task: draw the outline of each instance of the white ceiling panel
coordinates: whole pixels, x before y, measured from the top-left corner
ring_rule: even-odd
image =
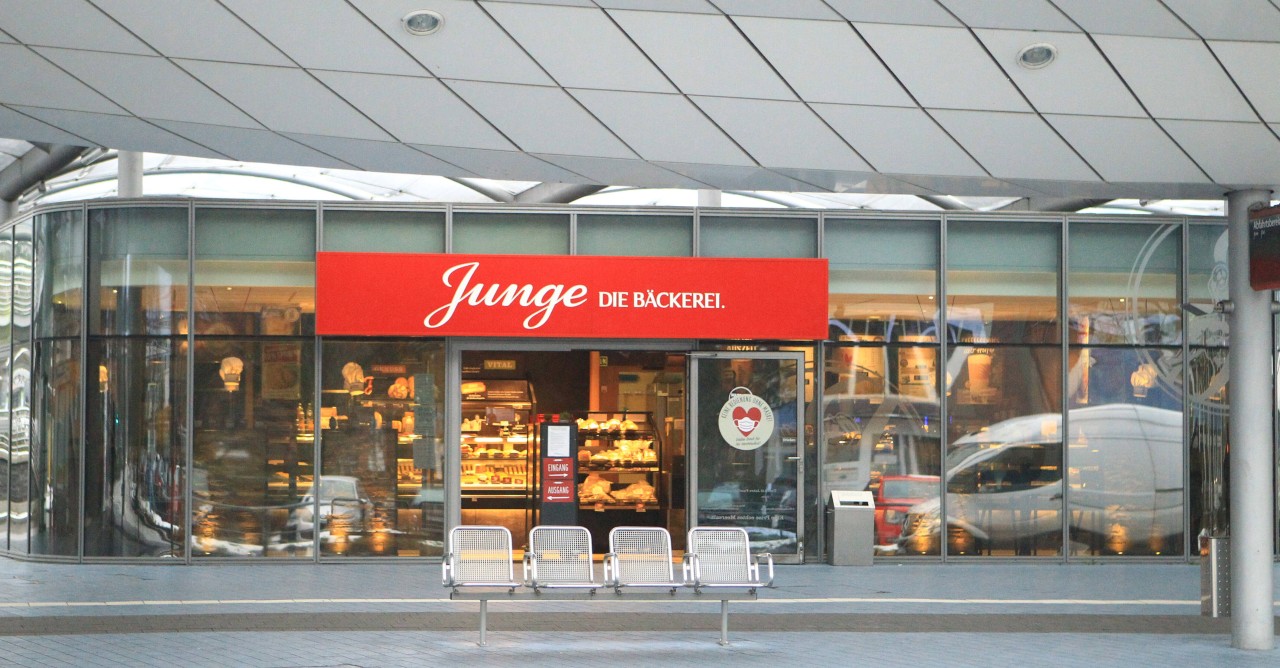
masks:
[[[576,90],[571,93],[645,160],[681,162],[685,161],[754,166],[755,162],[684,96],[590,90]]]
[[[591,0],[491,0],[495,2],[522,4],[551,5],[566,6],[589,7],[594,8],[598,6]]]
[[[1228,42],[1217,41],[1208,43],[1232,78],[1265,121],[1280,123],[1280,44],[1274,43],[1240,42]]]
[[[735,19],[739,27],[802,98],[811,102],[915,106],[914,102],[847,22],[808,21],[747,17]]]
[[[726,14],[738,16],[774,17],[800,19],[829,20],[844,20],[841,16],[830,8],[823,0],[788,0],[784,3],[773,0],[710,0]]]
[[[866,106],[836,105],[812,105],[815,110],[878,171],[888,173],[934,173],[950,175],[986,176],[986,172],[969,156],[931,119],[921,109]]]
[[[595,184],[626,184],[638,187],[672,187],[697,189],[709,186],[688,178],[676,173],[643,161],[544,154],[537,154],[536,157],[582,175]]]
[[[111,113],[123,113],[122,109],[87,86],[53,65],[29,49],[20,45],[0,44],[0,103],[21,104],[85,111]]]
[[[421,152],[401,143],[372,141],[290,133],[284,134],[290,138],[368,171],[415,174],[427,174],[445,176],[475,176],[474,174]]]
[[[418,0],[350,0],[364,15],[438,77],[514,83],[547,84],[552,83],[546,74],[489,16],[479,5],[468,0],[433,0],[428,7],[444,16],[444,26],[436,33],[426,36],[410,35],[401,24],[402,17],[412,11],[423,9],[423,3]]]
[[[711,14],[721,14],[720,10],[706,0],[595,0],[595,4],[606,9],[628,9],[654,11]]]
[[[2,106],[0,106],[0,136],[11,137],[21,137],[32,142],[46,142],[73,145],[85,145],[86,140]]]
[[[221,158],[227,157],[174,134],[162,128],[131,116],[123,116],[50,109],[40,109],[28,107],[14,107],[21,112],[77,135],[82,136],[100,146],[129,150],[158,152],[200,157]]]
[[[273,130],[377,140],[391,140],[388,135],[308,74],[298,69],[186,60],[175,62],[263,124]]]
[[[695,163],[661,162],[655,164],[721,190],[766,190],[792,192],[813,190],[813,186],[764,168]]]
[[[1086,114],[1116,116],[1146,117],[1146,113],[1115,72],[1085,35],[1077,33],[1055,33],[981,29],[974,31],[1007,74],[1038,110],[1043,113]],[[1058,50],[1058,57],[1050,66],[1031,71],[1016,64],[1018,54],[1026,45],[1042,42],[1053,44]]]
[[[937,108],[1012,111],[1028,111],[1028,105],[976,39],[967,30],[959,29],[860,23],[855,26],[890,69],[925,108]]]
[[[775,168],[771,171],[803,182],[821,191],[840,193],[886,194],[925,193],[922,189],[875,172],[849,172],[826,170],[813,170],[790,168]]]
[[[1260,175],[1280,175],[1280,140],[1264,126],[1256,124],[1219,122],[1163,121],[1162,124],[1177,141],[1217,183],[1229,186],[1276,186],[1279,179],[1260,180]]]
[[[1094,34],[1103,34],[1182,38],[1191,38],[1195,36],[1179,18],[1171,12],[1158,0],[1054,0],[1056,5],[1085,30]]]
[[[85,0],[0,0],[0,27],[21,42],[31,45],[54,46],[150,55],[153,51],[110,18]]]
[[[382,32],[343,0],[222,0],[222,4],[234,12],[301,66],[312,69],[328,69],[389,74],[425,75],[423,68]]]
[[[1148,119],[1050,115],[1044,117],[1089,163],[1105,180],[1113,182],[1139,181],[1166,182],[1207,182],[1208,178],[1201,171],[1154,122]]]
[[[1005,180],[988,177],[981,179],[928,175],[895,174],[894,178],[903,182],[910,183],[938,194],[948,194],[965,196],[1030,197],[1044,194],[1031,188]]]
[[[1168,7],[1175,12],[1201,36],[1205,39],[1274,41],[1280,33],[1280,10],[1268,0],[1164,0]]]
[[[342,161],[270,131],[227,127],[171,121],[157,120],[153,122],[174,133],[206,146],[235,160],[349,169],[355,169],[354,165]]]
[[[13,43],[17,41],[12,37],[0,29],[0,42],[7,43]]]
[[[628,38],[606,13],[598,9],[488,2],[483,5],[490,13],[542,66],[560,85],[568,87],[667,92],[674,90],[669,81]]]
[[[274,47],[214,0],[185,0],[179,3],[168,0],[94,0],[98,5],[131,31],[168,57],[219,60],[231,62],[276,65],[289,65],[290,61]]]
[[[858,171],[871,171],[870,166],[844,143],[818,116],[803,103],[729,98],[697,97],[692,100],[701,108],[763,167],[786,167]]]
[[[416,148],[440,159],[491,179],[527,181],[543,181],[563,183],[579,183],[584,181],[582,176],[543,161],[528,154],[514,151],[497,151],[443,146],[411,145]]]
[[[983,28],[1054,31],[1063,32],[1079,30],[1076,26],[1047,0],[939,0],[963,22],[972,28]]]
[[[573,98],[560,88],[459,81],[450,81],[449,85],[523,150],[535,153],[539,152],[600,157],[632,158],[636,155],[595,119]]]
[[[1142,37],[1097,35],[1095,40],[1153,117],[1168,119],[1248,121],[1258,120],[1204,43],[1197,40],[1177,40]],[[1194,91],[1188,88],[1190,82],[1194,82]]]
[[[428,78],[318,71],[311,73],[402,142],[428,144],[452,145],[501,150],[515,150],[514,146],[485,120],[438,80]]]
[[[49,48],[36,48],[40,54],[137,116],[241,127],[258,128],[259,124],[166,59],[154,56],[144,56]],[[146,80],[147,87],[137,86],[138,80]]]
[[[636,11],[613,11],[612,16],[680,89],[687,94],[716,95],[773,99],[796,99],[793,94],[727,17]]]
[[[1043,120],[1034,114],[999,113],[944,110],[932,110],[932,115],[968,152],[996,178],[1056,179],[1072,181],[1097,181],[1098,177]]]
[[[826,0],[829,5],[850,21],[861,22],[953,27],[962,25],[953,15],[933,0]]]

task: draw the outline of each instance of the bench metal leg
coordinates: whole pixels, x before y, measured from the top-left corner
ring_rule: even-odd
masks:
[[[729,645],[728,638],[728,600],[721,600],[721,632],[719,641],[719,645],[724,646]]]
[[[487,630],[487,600],[482,599],[480,602],[480,617],[479,640],[478,645],[482,647],[487,646],[486,634]]]

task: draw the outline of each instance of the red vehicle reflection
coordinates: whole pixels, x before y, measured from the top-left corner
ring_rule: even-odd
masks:
[[[928,475],[887,475],[882,477],[875,501],[875,532],[877,545],[895,545],[902,531],[903,522],[909,509],[914,505],[939,497],[939,477]]]

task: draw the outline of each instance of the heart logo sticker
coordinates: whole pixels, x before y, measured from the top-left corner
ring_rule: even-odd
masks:
[[[728,399],[719,412],[719,431],[725,442],[732,447],[739,450],[754,450],[764,445],[774,433],[775,426],[773,409],[767,401],[751,393],[748,388],[738,387],[729,393]]]

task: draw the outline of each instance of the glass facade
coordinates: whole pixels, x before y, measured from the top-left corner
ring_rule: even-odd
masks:
[[[738,498],[791,541],[786,550],[814,561],[823,555],[820,508],[829,490],[869,490],[876,497],[875,544],[881,559],[1032,557],[1048,560],[1194,556],[1193,537],[1226,529],[1227,325],[1211,306],[1227,296],[1223,222],[941,213],[936,215],[798,211],[761,214],[720,210],[449,207],[248,204],[161,200],[47,206],[0,232],[0,550],[40,557],[318,560],[437,556],[460,501],[445,492],[459,484],[445,444],[449,365],[444,339],[316,337],[315,251],[738,257],[826,257],[829,262],[829,335],[821,342],[742,342],[750,350],[805,350],[803,394],[789,431],[805,451],[776,458],[781,462],[804,461],[803,498],[786,497],[788,470],[760,469]],[[671,495],[696,494],[698,513],[714,513],[736,478],[704,466],[673,477]],[[773,277],[743,277],[785,291]]]

